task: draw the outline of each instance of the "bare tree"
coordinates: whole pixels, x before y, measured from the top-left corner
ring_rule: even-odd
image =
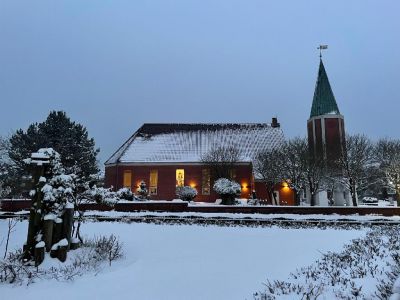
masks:
[[[225,147],[220,146],[212,149],[207,153],[200,158],[202,162],[210,167],[211,174],[214,180],[221,178],[225,178],[232,179],[232,170],[234,170],[235,166],[241,159],[241,154],[238,148],[233,146]]]
[[[295,194],[295,204],[298,205],[300,204],[300,195],[305,186],[305,162],[304,157],[308,152],[308,146],[306,138],[297,137],[290,140],[285,143],[282,149],[283,154],[282,164],[281,168],[283,173],[282,178],[289,186],[293,190]]]
[[[296,204],[299,205],[299,198],[302,190],[308,190],[311,196],[310,205],[313,206],[316,204],[316,195],[325,188],[326,178],[325,179],[326,173],[325,162],[318,157],[314,157],[310,151],[307,140],[303,138],[298,137],[286,142],[283,148],[283,157],[282,161],[283,173],[283,180],[285,180],[295,193],[296,199]]]
[[[364,135],[357,134],[355,135],[346,135],[346,148],[339,160],[344,175],[343,182],[345,186],[349,189],[352,199],[353,206],[357,206],[357,192],[365,189],[376,180],[377,169],[373,162],[374,154],[374,147],[370,140]]]
[[[10,166],[10,161],[8,155],[9,143],[7,139],[0,137],[0,198],[1,198],[9,194],[10,190],[6,183],[8,171]]]
[[[316,201],[316,196],[319,192],[324,191],[326,187],[325,182],[326,184],[326,165],[325,161],[321,158],[315,157],[308,151],[304,153],[301,159],[304,170],[304,176],[305,184],[307,188],[310,193],[310,205],[315,207]]]
[[[385,138],[378,141],[375,148],[375,156],[376,160],[379,165],[380,169],[384,172],[385,180],[389,187],[394,188],[396,192],[396,196],[399,206],[400,198],[400,141]]]
[[[278,204],[274,191],[275,185],[282,183],[283,173],[283,152],[279,149],[270,149],[262,152],[258,154],[254,162],[255,171],[265,184],[267,192],[272,204]]]
[[[9,218],[8,221],[7,233],[5,249],[3,260],[4,259],[8,256],[7,255],[8,249],[10,237],[11,235],[15,230],[16,224],[17,224],[17,220],[13,218]]]

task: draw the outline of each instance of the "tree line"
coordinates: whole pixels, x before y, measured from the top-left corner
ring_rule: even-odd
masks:
[[[307,190],[310,196],[310,205],[316,205],[316,195],[322,191],[328,191],[328,199],[331,205],[334,204],[333,193],[336,187],[340,185],[346,188],[350,194],[353,206],[358,206],[357,196],[368,192],[375,195],[381,194],[383,198],[388,198],[388,193],[392,191],[399,201],[400,177],[400,140],[384,138],[374,142],[363,134],[346,135],[346,140],[339,158],[334,161],[328,161],[324,158],[313,155],[305,138],[297,137],[286,141],[281,147],[264,151],[258,154],[254,162],[254,167],[257,177],[260,177],[265,184],[272,200],[275,196],[273,188],[285,181],[295,194],[296,204],[299,205],[301,194]]]

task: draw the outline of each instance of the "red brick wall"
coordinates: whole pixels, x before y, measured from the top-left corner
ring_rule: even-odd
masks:
[[[309,148],[312,153],[314,152],[314,145],[313,128],[313,121],[308,121],[307,125],[308,141]]]
[[[326,118],[325,121],[326,142],[326,146],[327,156],[328,160],[335,160],[339,158],[341,151],[341,147],[342,139],[340,135],[340,131],[339,126],[340,119],[336,118]]]
[[[176,169],[185,169],[185,185],[191,185],[197,189],[198,195],[195,200],[197,201],[214,202],[219,196],[212,190],[213,182],[211,181],[211,195],[202,195],[202,188],[201,183],[202,171],[207,166],[197,165],[145,165],[129,166],[122,165],[118,166],[106,166],[105,177],[105,184],[107,188],[112,186],[116,189],[122,188],[123,182],[123,175],[125,170],[132,170],[132,191],[135,192],[140,182],[143,180],[149,188],[150,170],[158,170],[158,188],[157,195],[151,195],[151,199],[156,200],[171,200],[176,198],[175,192],[176,188]],[[242,185],[242,198],[249,198],[251,191],[251,184],[252,168],[250,164],[248,165],[238,165],[236,168],[236,181]]]
[[[314,119],[315,125],[315,135],[316,151],[316,155],[322,157],[323,153],[323,147],[322,132],[321,119]]]
[[[285,186],[279,184],[275,186],[275,192],[276,190],[279,194],[279,199],[280,205],[295,205],[295,196],[293,190]],[[257,197],[258,199],[267,200],[268,204],[272,204],[272,202],[269,195],[268,195],[266,187],[264,182],[258,181],[255,182],[255,186]]]

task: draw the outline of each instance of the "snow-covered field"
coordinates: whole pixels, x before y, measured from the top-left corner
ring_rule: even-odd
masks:
[[[105,266],[103,270],[97,274],[85,274],[71,282],[48,281],[42,280],[28,286],[15,286],[7,284],[0,284],[0,299],[43,299],[43,295],[54,295],[58,299],[165,299],[253,299],[253,293],[264,288],[263,283],[268,278],[284,280],[298,268],[312,263],[321,256],[321,252],[340,251],[346,242],[365,235],[367,229],[358,230],[316,229],[285,229],[277,227],[257,228],[184,225],[162,225],[135,223],[88,222],[83,225],[82,231],[87,236],[116,234],[124,244],[125,259],[114,262],[111,267]],[[10,250],[20,247],[26,239],[27,221],[18,222],[16,230],[12,235],[10,243]],[[7,220],[0,220],[0,241],[5,236],[7,228]],[[5,242],[0,247],[0,255],[3,256]],[[45,261],[44,266],[50,263]]]

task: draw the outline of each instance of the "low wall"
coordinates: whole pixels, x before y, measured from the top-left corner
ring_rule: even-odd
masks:
[[[119,203],[115,205],[114,210],[122,212],[146,211],[183,212],[216,213],[220,213],[271,214],[298,214],[302,215],[309,214],[320,214],[355,215],[353,214],[365,215],[400,216],[400,207],[327,207],[283,206],[225,206],[221,205],[217,206],[195,205],[189,205],[185,202],[153,201],[155,202],[145,202]],[[10,212],[15,212],[23,210],[29,210],[30,206],[30,200],[2,200],[0,210]],[[83,210],[90,210],[109,211],[113,209],[105,205],[95,204],[84,204],[81,206]]]

